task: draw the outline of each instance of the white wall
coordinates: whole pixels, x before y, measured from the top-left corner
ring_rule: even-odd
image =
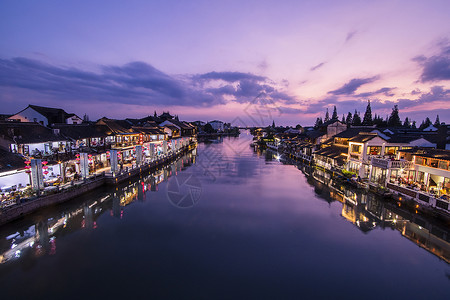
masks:
[[[73,116],[66,119],[66,121],[67,124],[80,124],[82,123],[82,119],[80,119],[80,118],[76,116]]]
[[[42,115],[36,111],[30,108],[28,108],[23,111],[19,113],[8,118],[9,119],[15,120],[19,119],[22,122],[35,122],[34,118],[39,124],[42,120],[44,126],[47,126],[48,124],[47,118]]]
[[[16,185],[22,184],[22,186],[25,186],[30,183],[29,179],[29,175],[24,170],[8,175],[4,175],[9,173],[6,172],[0,175],[0,188]]]

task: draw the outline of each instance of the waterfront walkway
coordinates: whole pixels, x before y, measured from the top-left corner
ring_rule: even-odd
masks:
[[[39,194],[31,198],[19,199],[0,209],[0,225],[4,224],[18,218],[44,207],[64,202],[79,196],[85,193],[93,190],[105,184],[113,185],[118,184],[140,174],[161,166],[170,162],[176,159],[185,153],[195,148],[196,144],[194,143],[181,148],[175,152],[170,152],[152,160],[148,160],[144,163],[140,165],[132,164],[125,164],[119,173],[112,173],[110,167],[100,169],[86,178],[79,180],[74,180],[69,183],[62,185],[45,187]]]

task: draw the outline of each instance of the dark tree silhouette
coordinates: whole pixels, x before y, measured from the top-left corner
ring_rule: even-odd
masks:
[[[348,112],[348,114],[346,118],[346,123],[348,126],[352,125],[353,119],[352,113],[350,112]]]
[[[393,127],[400,127],[402,124],[399,116],[399,112],[398,105],[394,105],[394,109],[393,107],[390,117],[389,115],[388,124],[388,126]]]
[[[326,113],[325,117],[324,122],[326,122],[330,120],[328,109],[327,107],[326,112]]]
[[[364,116],[362,124],[366,126],[370,126],[373,125],[372,113],[371,111],[370,100],[368,100],[368,102]]]
[[[433,124],[435,127],[439,127],[440,125],[439,115],[437,115],[436,118],[435,123]]]
[[[357,113],[356,109],[353,115],[352,125],[357,126],[363,125],[362,124],[362,122],[358,112]]]
[[[421,124],[419,127],[420,130],[422,130],[430,126],[431,124],[432,126],[432,123],[430,119],[428,118],[430,117],[426,117],[426,118]]]
[[[332,117],[333,120],[338,120],[338,118],[337,109],[335,105],[334,107]]]
[[[316,128],[323,124],[322,118],[318,117],[316,120],[315,124],[315,128]]]
[[[406,117],[404,123],[403,122],[403,127],[408,128],[412,127],[411,126],[410,122],[408,117]]]
[[[204,127],[204,131],[207,133],[214,133],[216,132],[210,123],[207,123]]]

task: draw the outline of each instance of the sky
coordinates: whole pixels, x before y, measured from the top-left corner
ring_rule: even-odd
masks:
[[[30,104],[62,108],[81,117],[87,113],[92,121],[103,116],[114,118],[136,118],[168,111],[186,121],[218,119],[238,125],[267,126],[274,120],[279,125],[312,125],[317,117],[336,106],[340,117],[356,110],[363,114],[370,99],[372,112],[385,117],[398,105],[401,119],[408,117],[420,123],[427,115],[434,122],[437,114],[443,122],[450,123],[450,1],[379,0],[327,1],[323,0],[297,1],[232,1],[171,1],[117,1],[113,0],[67,1],[46,0],[33,1],[1,0],[0,8],[0,114],[14,114]]]

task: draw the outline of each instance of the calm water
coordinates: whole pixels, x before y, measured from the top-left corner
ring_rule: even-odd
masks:
[[[324,174],[281,163],[270,153],[258,153],[248,146],[252,138],[245,131],[240,138],[227,138],[220,142],[200,145],[196,152],[157,172],[131,181],[126,185],[101,189],[64,205],[51,208],[20,221],[0,228],[0,251],[3,261],[0,265],[0,287],[2,299],[70,299],[103,298],[230,299],[319,299],[450,299],[450,257],[449,228],[396,206],[381,202],[369,195],[362,195],[338,186]]]

